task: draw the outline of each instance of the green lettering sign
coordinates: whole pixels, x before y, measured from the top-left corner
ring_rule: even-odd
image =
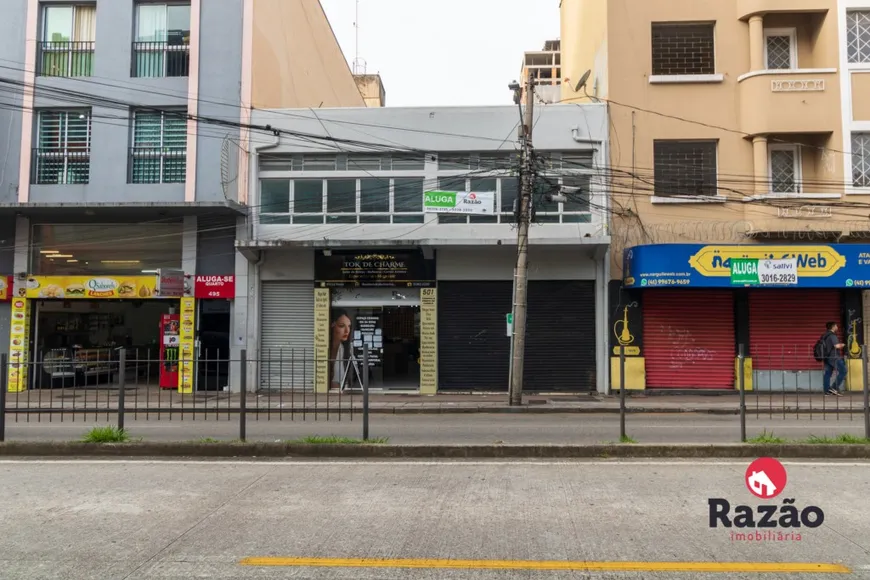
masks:
[[[730,276],[731,284],[736,285],[755,285],[759,284],[758,267],[758,259],[744,258],[732,258],[730,261]]]

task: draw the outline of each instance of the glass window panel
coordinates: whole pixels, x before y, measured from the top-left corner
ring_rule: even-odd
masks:
[[[179,222],[151,222],[142,224],[37,224],[32,227],[33,241],[31,253],[31,272],[36,275],[102,274],[127,275],[142,275],[142,271],[163,268],[180,268],[182,264],[182,250],[183,224]],[[66,258],[51,260],[39,250],[56,250],[63,255],[70,255],[79,262],[69,263]]]
[[[293,186],[293,204],[292,209],[293,213],[322,213],[323,191],[323,184],[322,180],[295,180]],[[294,218],[294,223],[300,223],[299,218]]]
[[[397,213],[408,212],[423,212],[423,178],[396,178],[394,181],[394,200],[393,211]]]
[[[360,215],[359,223],[390,223],[390,215]]]
[[[356,179],[349,180],[327,180],[327,213],[356,213]]]
[[[469,154],[441,154],[439,158],[438,166],[439,170],[469,170],[471,167],[471,159]]]
[[[38,140],[40,149],[57,149],[62,147],[62,140],[64,129],[64,116],[60,112],[44,111],[39,113],[39,135]]]
[[[514,177],[509,178],[503,178],[500,180],[501,184],[501,211],[505,213],[513,213],[514,209],[514,201],[518,198],[519,182],[518,178]]]
[[[44,41],[51,42],[68,42],[72,41],[73,23],[74,18],[72,6],[46,6],[44,13]]]
[[[423,170],[425,167],[425,157],[420,154],[393,154],[391,162],[393,170],[400,171]]]
[[[465,177],[447,177],[443,178],[439,178],[439,185],[438,189],[444,191],[466,191],[467,184]],[[467,216],[463,215],[447,214],[438,214],[438,222],[446,224],[467,223],[468,221]]]
[[[293,224],[320,224],[324,223],[324,219],[322,214],[320,215],[293,215]]]
[[[393,217],[393,224],[420,224],[424,223],[424,215],[398,215]]]
[[[133,142],[135,147],[158,148],[161,146],[161,117],[160,113],[141,112],[136,112],[134,118],[134,129]]]
[[[167,38],[167,9],[166,5],[154,4],[139,4],[137,7],[137,42],[166,42]]]
[[[382,168],[382,158],[379,156],[351,155],[348,159],[348,169],[352,171],[380,171]]]
[[[498,180],[494,178],[477,178],[470,180],[470,191],[479,192],[493,192],[494,198],[497,188],[497,184]],[[469,216],[471,223],[496,223],[498,218],[494,215],[486,216],[481,215],[475,216]]]
[[[305,155],[302,160],[303,164],[302,170],[307,171],[332,171],[336,169],[336,156],[332,155]]]
[[[73,40],[77,42],[93,42],[95,38],[96,10],[96,6],[75,6],[74,31]]]
[[[389,179],[360,179],[360,211],[363,213],[389,212]]]
[[[581,211],[586,212],[590,210],[590,176],[576,176],[572,177],[563,177],[563,185],[567,187],[578,187],[580,191],[573,193],[565,192],[567,200],[563,205],[563,211],[568,212],[572,212]]]
[[[260,213],[290,213],[290,181],[282,179],[261,180],[261,194]]]
[[[170,149],[186,149],[187,135],[187,119],[180,114],[165,113],[163,146]]]
[[[266,225],[287,225],[291,223],[291,216],[278,214],[278,215],[261,214],[259,218],[261,224]]]
[[[357,217],[354,213],[350,215],[326,215],[326,222],[330,224],[357,224]]]
[[[189,44],[190,32],[190,5],[168,5],[166,21],[167,23],[167,38],[168,44],[175,46]]]

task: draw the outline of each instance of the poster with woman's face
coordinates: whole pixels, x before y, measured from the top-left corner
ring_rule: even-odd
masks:
[[[352,333],[352,321],[349,312],[343,309],[333,309],[331,313],[330,338],[330,362],[329,366],[330,370],[330,384],[331,388],[339,388],[342,378],[343,370],[345,367],[344,361],[350,358],[352,347],[351,339]]]

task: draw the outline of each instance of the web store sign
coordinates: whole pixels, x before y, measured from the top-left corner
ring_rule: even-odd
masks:
[[[627,288],[686,287],[728,288],[736,285],[783,286],[805,288],[870,288],[870,244],[794,245],[767,245],[763,244],[737,245],[655,244],[630,248],[624,251],[624,283]]]
[[[315,285],[319,287],[331,288],[424,287],[435,287],[435,278],[431,261],[424,260],[422,253],[417,252],[359,251],[322,251],[315,254]]]
[[[495,207],[495,192],[437,191],[430,191],[424,193],[424,213],[445,213],[479,215],[493,215]]]

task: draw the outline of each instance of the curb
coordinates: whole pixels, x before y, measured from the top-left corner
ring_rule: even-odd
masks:
[[[152,442],[117,444],[94,444],[75,442],[9,442],[0,444],[0,457],[63,457],[68,458],[101,457],[200,458],[361,458],[491,459],[502,458],[518,459],[655,458],[756,458],[762,456],[811,459],[870,459],[870,445],[821,445],[799,444],[769,445],[731,444],[717,445],[645,445],[641,444],[563,445],[326,445],[255,442],[245,443]]]

